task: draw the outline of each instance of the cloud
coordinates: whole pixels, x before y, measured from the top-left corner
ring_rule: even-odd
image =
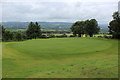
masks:
[[[61,2],[58,2],[58,0],[48,0],[40,1],[34,0],[36,1],[29,0],[31,1],[25,0],[23,1],[25,2],[20,1],[22,2],[15,1],[11,2],[11,0],[4,0],[2,4],[2,9],[3,17],[2,21],[22,21],[20,22],[27,21],[43,21],[62,22],[74,22],[78,20],[84,20],[94,18],[98,20],[100,24],[101,23],[108,23],[112,18],[112,16],[111,16],[114,11],[117,11],[118,5],[117,0],[115,0],[113,3],[113,0],[106,0],[105,1],[101,0],[101,2],[96,2],[96,0],[84,0],[86,1],[80,0],[69,0],[71,1],[65,0],[66,1],[61,0]]]
[[[111,0],[1,0],[1,2],[118,2],[120,0],[113,0],[115,1]]]

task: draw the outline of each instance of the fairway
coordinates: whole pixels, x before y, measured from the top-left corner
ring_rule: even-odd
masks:
[[[3,42],[3,78],[117,78],[118,76],[118,40],[112,40],[97,38],[53,38],[49,39],[36,39],[18,42]]]

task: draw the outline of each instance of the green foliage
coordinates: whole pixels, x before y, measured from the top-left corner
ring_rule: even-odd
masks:
[[[1,25],[2,29],[2,41],[11,41],[13,38],[13,33],[7,30]]]
[[[53,34],[48,34],[46,35],[50,38],[55,38],[55,35]]]
[[[113,20],[110,22],[108,27],[109,29],[110,34],[112,34],[113,38],[115,38],[120,39],[120,17],[119,12],[114,12],[113,15]]]
[[[6,30],[2,25],[2,41],[22,41],[27,39],[26,34],[21,32],[13,32]]]
[[[75,37],[77,36],[71,35],[68,37]]]
[[[0,32],[3,32],[1,33],[0,34],[4,33],[3,34],[6,32],[5,31],[5,27],[4,29],[3,25],[0,25]]]
[[[68,36],[65,34],[61,34],[63,35],[57,35],[56,38],[63,38]]]
[[[1,24],[0,26],[2,30],[2,41],[20,41],[25,40],[29,38],[31,39],[34,38],[34,39],[39,38],[41,34],[40,26],[36,21],[35,25],[32,21],[28,26],[29,26],[26,32],[27,33],[24,33],[20,31],[18,31],[12,32],[5,29],[4,28]]]
[[[0,34],[2,34],[2,42],[3,41],[20,41],[28,39],[30,39],[34,38],[35,39],[40,37],[41,35],[40,25],[36,22],[36,23],[31,22],[28,26],[29,26],[26,32],[26,33],[19,31],[14,31],[14,32],[6,30],[3,26],[4,25],[0,25],[0,29],[2,29],[2,33],[1,32]]]
[[[75,22],[72,26],[71,29],[74,35],[76,36],[77,33],[80,38],[82,33],[83,35],[84,33],[84,21],[79,21]]]
[[[119,22],[120,18],[120,14],[119,16],[120,13],[117,11],[118,12],[114,12],[112,16],[114,20],[118,20]]]
[[[13,33],[7,30],[5,30],[5,31],[2,35],[2,40],[5,41],[9,41],[13,40]]]
[[[31,23],[28,25],[28,28],[26,32],[28,38],[30,39],[34,39],[39,38],[41,34],[40,26],[36,21],[35,25],[33,22],[29,22]]]
[[[2,34],[4,31],[3,25],[0,25],[0,42],[2,39]]]
[[[89,34],[90,37],[93,37],[93,34],[98,33],[100,29],[98,26],[98,24],[96,20],[94,19],[90,19],[92,20],[86,20],[85,23],[85,33]]]
[[[99,32],[100,28],[99,29],[98,24],[96,20],[95,19],[91,19],[91,20],[82,21],[78,21],[73,24],[71,28],[71,30],[76,37],[76,35],[77,33],[80,38],[81,36],[81,34],[86,34],[90,35],[90,37],[94,36],[92,35]]]
[[[22,41],[27,39],[27,38],[26,34],[19,32],[14,32],[14,40],[17,41]]]
[[[22,34],[17,32],[16,34],[15,32],[14,39],[17,41],[22,41]]]
[[[50,38],[46,36],[48,35],[41,35],[40,38]]]

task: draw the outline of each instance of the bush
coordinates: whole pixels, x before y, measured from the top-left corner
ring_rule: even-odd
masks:
[[[68,37],[77,37],[75,35],[71,35]]]
[[[16,41],[22,41],[27,39],[27,37],[24,33],[18,32],[14,32],[13,35],[14,33],[13,38],[13,40]]]
[[[49,38],[45,35],[41,35],[40,38]]]
[[[47,37],[50,38],[55,38],[55,35],[51,34],[47,34]]]
[[[26,34],[22,34],[22,36],[23,40],[27,40],[27,35]]]
[[[99,38],[103,38],[103,36],[96,36]]]
[[[103,38],[112,39],[112,36],[109,36],[105,35],[103,36],[98,36],[98,38]]]
[[[104,35],[103,37],[108,39],[112,39],[112,36],[110,36]]]
[[[61,35],[55,37],[59,38],[63,38],[68,36],[65,34]]]
[[[13,33],[7,30],[5,30],[5,31],[2,35],[2,41],[9,41],[13,40]]]

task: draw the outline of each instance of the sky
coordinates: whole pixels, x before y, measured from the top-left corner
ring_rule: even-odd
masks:
[[[1,12],[0,18],[1,16],[0,22],[26,22],[35,21],[39,21],[44,22],[42,21],[51,22],[72,22],[90,19],[95,19],[99,22],[97,23],[105,24],[103,23],[108,23],[112,20],[112,16],[113,12],[117,11],[118,9],[118,1],[120,0],[1,0],[0,6],[0,14]]]

